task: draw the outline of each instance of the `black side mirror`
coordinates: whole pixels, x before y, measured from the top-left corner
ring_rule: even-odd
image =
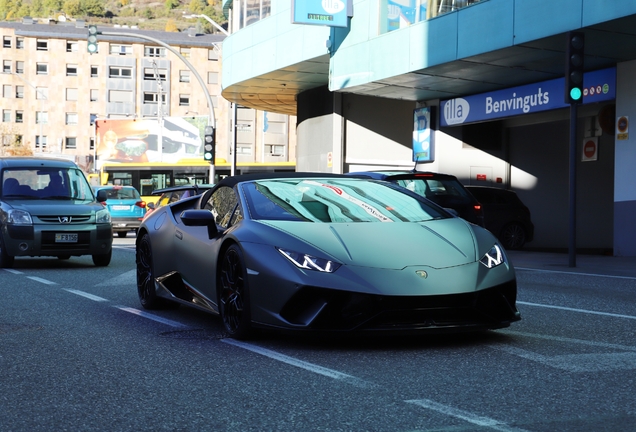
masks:
[[[106,201],[107,201],[107,190],[103,189],[101,189],[97,191],[97,197],[96,197],[98,202],[102,203]]]
[[[154,211],[155,207],[155,203],[151,202],[150,202],[146,204],[147,208],[153,209]]]
[[[216,224],[214,215],[208,210],[186,210],[181,213],[180,218],[184,225],[189,226],[206,226],[208,229],[208,235],[211,240],[218,232]]]

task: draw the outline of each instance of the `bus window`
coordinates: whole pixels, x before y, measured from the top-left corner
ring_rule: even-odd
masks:
[[[121,186],[132,186],[132,173],[128,172],[113,172],[109,179],[109,184]]]

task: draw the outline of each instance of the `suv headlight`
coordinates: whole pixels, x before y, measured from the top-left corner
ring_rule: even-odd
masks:
[[[324,272],[331,273],[337,270],[341,264],[325,259],[293,251],[277,248],[278,251],[295,265],[299,268]]]
[[[33,225],[32,219],[30,213],[23,210],[15,209],[10,209],[7,213],[8,219],[7,217],[8,223],[18,225]]]
[[[493,268],[507,261],[505,255],[505,254],[502,248],[497,243],[480,259],[480,263],[489,268]]]
[[[110,223],[111,221],[111,216],[108,210],[107,209],[103,209],[96,212],[96,223]]]

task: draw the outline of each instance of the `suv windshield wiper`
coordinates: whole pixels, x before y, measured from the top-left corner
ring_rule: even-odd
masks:
[[[42,197],[42,199],[53,200],[67,200],[76,199],[67,195],[59,195],[57,196],[48,196]]]
[[[39,197],[33,195],[21,194],[5,194],[1,197],[4,198],[22,198],[35,199],[39,199]]]

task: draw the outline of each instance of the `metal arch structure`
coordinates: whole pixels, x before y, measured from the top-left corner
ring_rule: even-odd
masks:
[[[209,117],[208,124],[212,126],[216,132],[216,122],[214,108],[210,94],[202,78],[190,62],[172,47],[164,42],[152,37],[144,35],[140,35],[135,33],[120,32],[102,31],[98,31],[98,34],[109,36],[119,36],[136,38],[148,40],[156,43],[166,48],[178,57],[189,69],[195,76],[201,87],[206,97],[210,112]],[[210,165],[210,171],[209,180],[211,184],[215,183],[215,155],[214,153]]]

